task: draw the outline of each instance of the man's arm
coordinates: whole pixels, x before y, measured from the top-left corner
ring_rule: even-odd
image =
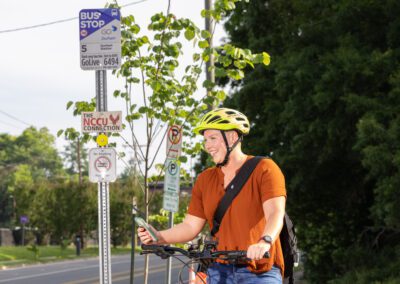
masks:
[[[272,238],[273,242],[278,238],[283,225],[283,221],[285,212],[285,206],[286,198],[283,196],[279,197],[271,198],[263,203],[263,208],[264,214],[266,221],[266,225],[262,236],[268,235]]]
[[[190,241],[194,239],[201,231],[205,224],[206,220],[193,215],[187,214],[184,219],[182,223],[178,224],[171,228],[166,230],[160,231],[155,230],[159,241],[155,244],[165,244],[178,243]],[[140,227],[138,229],[138,235],[141,240],[144,244],[154,243],[151,238],[148,232],[144,228]]]
[[[285,210],[285,206],[286,198],[283,196],[277,197],[266,200],[263,204],[263,208],[264,214],[266,221],[266,225],[264,229],[263,234],[260,238],[263,236],[268,235],[273,239],[271,244],[267,243],[264,241],[260,241],[257,243],[252,245],[248,248],[247,257],[253,259],[257,260],[262,259],[265,252],[269,251],[271,245],[279,236],[281,230],[283,225],[283,221]]]

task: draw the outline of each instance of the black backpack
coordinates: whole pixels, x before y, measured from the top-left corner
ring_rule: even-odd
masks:
[[[283,283],[294,284],[294,279],[293,275],[294,273],[294,267],[298,267],[300,254],[297,248],[297,240],[293,223],[287,213],[285,213],[283,226],[280,235],[280,239],[284,260],[285,269],[284,272],[284,279]]]
[[[257,156],[244,163],[239,172],[227,187],[228,189],[221,200],[215,212],[213,222],[213,227],[210,234],[213,236],[218,232],[223,216],[235,197],[236,197],[244,185],[259,162],[266,157]],[[299,252],[297,248],[297,240],[293,223],[286,212],[285,215],[283,225],[280,235],[280,240],[284,259],[285,269],[283,283],[286,284],[294,284],[293,271],[294,267],[298,265],[299,261]]]

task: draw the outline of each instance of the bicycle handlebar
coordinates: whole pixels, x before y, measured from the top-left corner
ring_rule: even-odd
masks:
[[[177,252],[191,259],[202,260],[218,259],[230,261],[241,260],[248,260],[246,256],[247,256],[247,251],[240,250],[230,251],[210,251],[204,250],[206,251],[186,250],[181,248],[163,245],[148,245],[142,244],[142,250],[141,254],[146,254],[153,253],[159,256],[163,259],[165,259],[171,256]],[[268,251],[264,254],[264,258],[269,258],[270,256]]]
[[[162,258],[162,259],[166,259],[170,257],[174,257],[180,261],[184,264],[179,273],[180,283],[185,283],[182,281],[181,274],[184,267],[188,267],[188,265],[195,263],[199,263],[206,267],[217,259],[221,260],[226,261],[231,264],[244,264],[251,259],[247,259],[247,251],[240,250],[232,251],[220,251],[216,250],[217,242],[213,241],[206,241],[201,250],[199,245],[191,245],[188,249],[184,249],[176,247],[165,245],[149,245],[141,244],[142,250],[141,254],[148,254],[153,253]],[[186,262],[182,261],[179,257],[176,257],[175,253],[178,253],[190,259],[190,261]],[[264,258],[269,258],[270,256],[269,252],[264,253]],[[206,280],[200,277],[199,279],[205,284]],[[199,272],[193,272],[197,274]]]

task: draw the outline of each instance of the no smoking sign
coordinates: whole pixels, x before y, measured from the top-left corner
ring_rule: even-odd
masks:
[[[89,180],[92,182],[112,182],[116,180],[116,151],[112,148],[94,148],[89,150]]]
[[[97,172],[101,172],[100,173],[109,171],[112,165],[111,161],[108,157],[104,156],[100,156],[97,158],[96,159],[94,163],[94,166]]]

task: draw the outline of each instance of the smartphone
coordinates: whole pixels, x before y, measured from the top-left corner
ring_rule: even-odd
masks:
[[[144,228],[148,231],[151,237],[154,242],[158,241],[158,239],[155,232],[154,231],[141,217],[135,217],[135,221],[139,227],[143,227]]]

